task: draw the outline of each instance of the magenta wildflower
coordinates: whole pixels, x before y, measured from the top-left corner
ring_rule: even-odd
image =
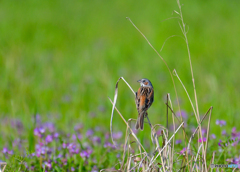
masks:
[[[41,134],[38,128],[35,128],[34,131],[34,135],[35,135],[39,137],[41,137]]]
[[[221,148],[222,146],[221,143],[222,145],[222,140],[220,139],[218,143],[218,144]]]
[[[54,140],[53,139],[52,135],[47,135],[45,139],[46,143],[50,143]]]
[[[178,144],[182,143],[182,140],[179,139],[178,141],[177,139],[175,143]]]
[[[38,143],[35,147],[36,151],[36,156],[39,157],[40,157],[41,153],[43,155],[47,153],[48,149],[49,148],[45,147],[41,142],[39,145]]]
[[[41,122],[41,116],[38,114],[37,113],[35,117],[36,123],[37,124],[39,124],[40,126]]]
[[[110,134],[108,133],[109,132],[105,133],[105,138],[107,141],[110,137]]]
[[[210,137],[212,138],[210,139],[216,139],[216,135],[214,134],[213,133]]]
[[[113,139],[120,139],[122,136],[122,132],[120,130],[119,132],[113,133]]]
[[[21,142],[22,141],[18,138],[14,140],[12,144],[14,148],[15,147],[18,147],[20,149],[22,147]]]
[[[59,137],[59,133],[55,132],[57,133],[54,133],[53,137],[55,138],[55,139]]]
[[[74,152],[75,154],[76,146],[74,143],[69,143],[67,147],[67,148],[69,151],[69,152],[73,154]]]
[[[203,137],[207,132],[207,129],[206,128],[202,128],[202,133]]]
[[[82,139],[82,135],[80,134],[78,134],[78,139],[81,140]]]
[[[23,130],[23,125],[21,121],[17,119],[13,120],[11,120],[11,125],[13,128],[17,128],[17,131],[20,132]]]
[[[187,111],[181,110],[181,112],[179,111],[176,112],[176,116],[181,117],[182,114],[182,118],[187,119],[188,117],[187,113],[185,112]]]
[[[45,162],[45,166],[49,169],[53,168],[52,167],[52,165],[50,161],[46,161],[48,162]]]
[[[233,127],[232,129],[231,136],[232,134],[232,139],[234,139],[238,138],[239,140],[240,136],[240,132],[238,132],[236,131],[236,127]]]
[[[62,147],[63,149],[67,148],[68,144],[64,143],[63,142]]]
[[[38,128],[38,129],[41,134],[45,133],[45,128],[41,127]]]
[[[92,142],[95,143],[96,143],[100,144],[101,142],[101,138],[96,136],[95,136],[92,138]]]
[[[180,152],[180,154],[185,155],[186,149],[187,148],[183,148]]]
[[[74,142],[77,138],[75,134],[73,134],[71,138]]]
[[[104,145],[105,148],[109,147],[114,148],[116,147],[111,143],[109,142],[105,142]]]
[[[62,160],[63,165],[65,165],[66,167],[67,163],[67,159],[65,158],[63,159]]]
[[[62,152],[61,154],[60,152],[57,157],[58,158],[62,158],[63,156]]]
[[[8,150],[8,154],[11,155],[13,155],[14,151],[13,153],[13,150]]]
[[[91,172],[98,172],[99,170],[95,164],[94,167],[93,167]]]
[[[93,135],[94,133],[95,132],[91,129],[89,129],[86,133],[86,137],[89,137]]]
[[[202,140],[201,138],[197,141],[201,143],[202,142],[206,142],[206,138],[204,136]]]
[[[80,156],[83,158],[89,158],[89,157],[92,153],[92,151],[90,150],[86,150],[88,151],[84,150],[80,152]]]
[[[2,151],[3,154],[6,154],[8,151],[7,147],[4,147]]]
[[[134,126],[134,128],[132,130],[134,134],[136,134],[140,131],[138,130],[136,130]]]
[[[226,135],[226,130],[222,130],[221,134],[224,135]]]
[[[162,130],[160,128],[159,131],[158,129],[156,133],[158,137],[159,136],[162,134]]]
[[[53,123],[49,122],[48,122],[43,125],[52,133],[55,131],[55,127]]]
[[[225,125],[226,125],[226,121],[222,120],[218,120],[218,118],[216,121],[216,125],[219,125],[221,127]]]

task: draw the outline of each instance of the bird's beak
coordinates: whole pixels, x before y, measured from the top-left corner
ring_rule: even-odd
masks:
[[[140,80],[136,81],[140,83],[142,81]]]

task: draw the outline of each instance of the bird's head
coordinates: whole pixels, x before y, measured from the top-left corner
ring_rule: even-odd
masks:
[[[144,78],[137,81],[138,82],[139,82],[141,86],[146,87],[153,87],[151,83],[148,79]]]

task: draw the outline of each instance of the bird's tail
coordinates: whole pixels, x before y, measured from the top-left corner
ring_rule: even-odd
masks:
[[[144,118],[144,113],[145,112],[141,113],[138,115],[138,117],[135,127],[137,131],[140,127],[141,130],[143,130]]]

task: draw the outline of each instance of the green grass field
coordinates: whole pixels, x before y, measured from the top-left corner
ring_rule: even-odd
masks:
[[[172,71],[175,69],[185,85],[192,99],[194,98],[191,74],[186,45],[183,39],[178,36],[168,39],[160,53],[161,48],[167,38],[172,35],[182,35],[177,19],[164,20],[177,16],[172,10],[179,10],[175,1],[115,1],[83,1],[45,0],[41,1],[31,0],[20,1],[14,0],[2,0],[0,4],[0,128],[0,160],[14,164],[10,157],[1,151],[6,147],[14,152],[14,154],[23,156],[25,148],[34,151],[37,140],[33,133],[36,123],[33,117],[37,114],[41,117],[42,123],[52,122],[60,133],[73,133],[75,125],[83,123],[82,134],[99,126],[103,132],[109,132],[111,110],[112,106],[107,97],[113,98],[116,81],[122,76],[126,79],[133,89],[137,90],[139,86],[137,80],[146,77],[152,81],[155,91],[155,101],[149,111],[150,120],[166,126],[166,94],[170,93],[174,106],[174,110],[177,111],[176,97],[168,69],[139,33],[125,17],[129,17],[145,35],[166,61]],[[210,134],[216,134],[216,141],[211,144],[210,152],[219,151],[218,140],[223,140],[228,137],[221,134],[222,130],[226,130],[227,135],[231,135],[234,126],[239,132],[240,108],[240,80],[238,76],[240,61],[239,55],[240,39],[240,14],[239,10],[240,2],[235,0],[231,1],[188,1],[184,0],[182,8],[184,20],[189,28],[188,36],[200,112],[201,115],[205,114],[209,107],[213,106]],[[117,107],[126,119],[137,117],[137,112],[135,107],[134,96],[124,83],[120,81]],[[191,106],[181,85],[175,76],[175,81],[181,104],[181,109],[186,111],[188,115],[188,123],[196,124]],[[82,171],[90,171],[94,164],[100,169],[114,166],[115,160],[110,158],[109,162],[96,163],[92,160],[88,165],[82,163]],[[125,125],[116,113],[113,120],[115,132],[125,132]],[[21,121],[23,130],[21,134],[13,125],[12,119]],[[17,137],[23,142],[22,150],[18,149],[11,144]],[[77,170],[82,161],[80,156],[72,157]],[[224,128],[220,128],[216,123],[217,118],[226,121]],[[240,152],[234,148],[229,150],[232,157],[238,157]],[[93,155],[99,156],[105,151],[102,145],[93,150],[100,150]],[[142,140],[150,129],[146,126],[144,131],[138,134]],[[109,153],[114,157],[122,150]],[[33,165],[39,166],[40,160],[34,160]],[[104,135],[99,132],[98,137],[104,140]],[[40,172],[45,168],[37,167]],[[68,165],[67,170],[72,165]],[[97,161],[102,158],[98,157]]]

